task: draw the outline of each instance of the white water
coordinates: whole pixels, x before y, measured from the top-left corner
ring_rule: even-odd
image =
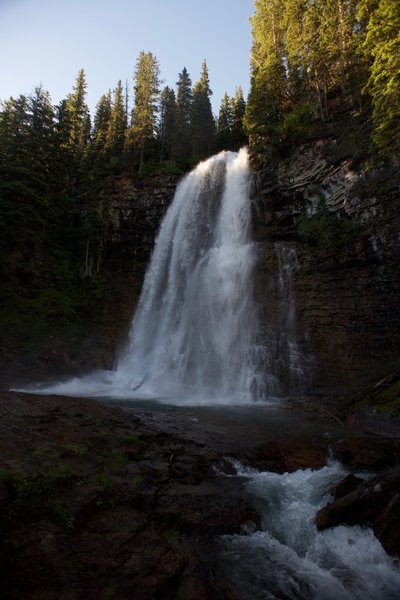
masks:
[[[263,347],[257,344],[258,320],[252,292],[253,272],[257,255],[256,247],[250,240],[251,216],[250,212],[248,159],[246,148],[238,153],[223,152],[200,164],[180,182],[173,201],[160,228],[151,262],[146,275],[140,300],[130,330],[128,342],[113,371],[99,371],[36,391],[48,394],[154,398],[180,403],[244,403],[266,398]]]
[[[339,464],[333,463],[319,470],[305,470],[281,475],[267,472],[253,473],[243,472],[238,474],[249,478],[248,488],[263,519],[262,530],[250,535],[224,536],[222,558],[227,577],[240,600],[397,600],[400,596],[400,571],[399,560],[388,556],[370,528],[339,526],[319,533],[314,524],[316,511],[330,500],[329,489],[347,473]]]
[[[281,393],[285,395],[298,395],[306,392],[309,387],[309,366],[299,347],[297,339],[295,303],[293,293],[293,276],[300,268],[294,247],[275,242],[275,251],[277,259],[277,292],[280,303],[280,318],[272,325],[274,332],[270,337],[272,347],[268,353],[275,358],[275,371]]]

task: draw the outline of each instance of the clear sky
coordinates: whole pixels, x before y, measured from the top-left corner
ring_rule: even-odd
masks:
[[[202,61],[206,59],[209,71],[214,112],[218,112],[220,101],[225,91],[232,95],[237,85],[241,85],[246,96],[249,86],[249,59],[250,37],[249,17],[253,12],[253,0],[0,0],[0,100],[30,93],[36,85],[42,84],[50,92],[54,105],[71,92],[79,69],[85,69],[88,87],[87,101],[93,115],[96,102],[109,88],[113,89],[120,78],[124,85],[126,80],[132,90],[135,64],[141,50],[153,52],[159,61],[164,84],[175,88],[178,74],[185,65],[194,84],[198,79]]]

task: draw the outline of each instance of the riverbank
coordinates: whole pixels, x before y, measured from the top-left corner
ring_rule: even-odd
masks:
[[[189,408],[155,407],[151,410],[141,407],[117,406],[86,399],[1,392],[0,397],[0,503],[3,534],[0,550],[2,597],[12,600],[35,599],[86,600],[136,598],[153,598],[203,599],[236,598],[213,559],[218,536],[257,530],[260,518],[240,478],[235,477],[235,461],[253,468],[280,473],[323,466],[327,462],[330,447],[343,437],[354,448],[360,439],[368,439],[368,448],[376,446],[375,438],[365,436],[359,428],[348,428],[333,419],[323,420],[314,413],[278,405],[228,408]],[[386,447],[387,456],[393,456],[392,448]],[[386,457],[378,468],[385,468]]]

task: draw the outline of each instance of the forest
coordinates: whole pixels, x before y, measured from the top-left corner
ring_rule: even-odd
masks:
[[[375,151],[379,156],[399,155],[400,140],[400,4],[392,0],[255,0],[255,12],[251,20],[253,39],[251,54],[251,86],[245,120],[247,130],[253,142],[265,147],[265,142],[279,146],[283,141],[301,137],[314,119],[328,120],[339,105],[358,111],[371,111],[373,129],[371,140]]]
[[[163,87],[159,61],[151,52],[141,52],[137,59],[131,88],[120,81],[100,98],[93,118],[86,103],[86,77],[83,69],[78,73],[72,92],[57,106],[53,106],[49,91],[38,85],[31,94],[1,101],[0,115],[0,259],[2,326],[12,327],[25,315],[35,314],[37,319],[67,321],[77,317],[83,305],[93,302],[103,294],[106,285],[100,265],[92,274],[84,268],[88,247],[101,244],[108,216],[98,201],[100,191],[123,172],[140,181],[162,172],[179,176],[199,161],[222,149],[236,150],[249,142],[252,153],[279,153],[303,138],[316,124],[334,119],[335,112],[342,109],[367,114],[370,124],[370,152],[372,161],[392,160],[400,154],[400,4],[391,0],[255,0],[251,24],[253,41],[250,56],[251,85],[247,103],[239,86],[231,97],[226,93],[222,98],[218,115],[213,115],[210,98],[212,94],[206,61],[202,63],[200,78],[193,85],[186,67],[179,73],[175,89]]]
[[[179,73],[175,91],[168,87],[161,89],[161,75],[158,60],[151,52],[141,52],[137,60],[132,90],[124,89],[121,81],[98,100],[93,120],[86,102],[87,85],[84,69],[78,73],[72,92],[57,106],[53,106],[49,92],[40,85],[29,96],[21,95],[2,102],[0,116],[0,245],[2,289],[0,301],[3,307],[3,326],[12,328],[20,322],[23,315],[34,315],[36,320],[74,321],[83,305],[94,302],[104,291],[105,282],[100,265],[89,273],[85,260],[89,248],[101,246],[108,216],[99,204],[98,195],[115,178],[125,173],[140,183],[156,173],[169,173],[177,177],[197,162],[222,149],[238,149],[248,141],[242,127],[245,105],[241,88],[237,88],[232,99],[225,93],[218,118],[213,116],[210,99],[212,94],[206,62],[202,63],[200,80],[193,85],[186,67]],[[133,109],[129,110],[129,97],[133,95]]]

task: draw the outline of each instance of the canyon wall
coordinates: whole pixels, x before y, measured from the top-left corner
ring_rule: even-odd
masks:
[[[105,275],[108,282],[108,288],[102,309],[98,311],[95,321],[91,318],[86,331],[85,340],[77,358],[79,364],[90,367],[108,368],[112,366],[119,347],[124,344],[135,307],[139,298],[147,266],[154,247],[154,241],[161,222],[174,195],[178,177],[166,174],[159,174],[141,181],[127,173],[113,180],[112,186],[101,192],[99,199],[107,226],[102,253],[103,258],[100,269]]]
[[[321,126],[319,134],[290,148],[275,162],[260,155],[252,157],[256,174],[254,201],[254,234],[260,249],[260,259],[256,276],[256,295],[266,315],[277,311],[276,303],[282,300],[271,283],[277,270],[276,242],[296,250],[297,262],[292,283],[295,307],[298,348],[302,355],[306,376],[314,393],[344,393],[377,380],[391,369],[393,362],[400,357],[400,187],[399,166],[393,162],[372,165],[369,156],[367,122],[345,112],[336,116],[335,121]],[[264,339],[268,338],[268,329],[264,323]]]

